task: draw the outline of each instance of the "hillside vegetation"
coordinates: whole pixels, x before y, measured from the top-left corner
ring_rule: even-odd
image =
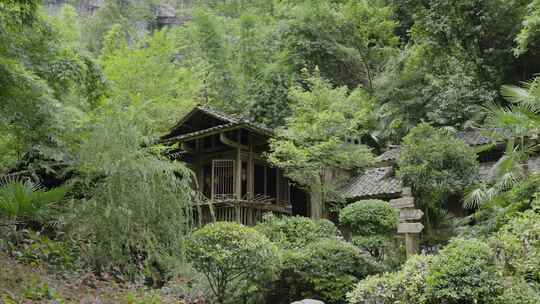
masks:
[[[320,299],[327,304],[437,304],[525,304],[540,303],[540,175],[529,167],[529,159],[537,155],[540,121],[540,0],[200,0],[196,1],[116,0],[93,1],[71,0],[51,11],[39,0],[0,0],[0,303],[259,303],[286,304],[306,298]],[[330,201],[337,221],[267,215],[254,227],[220,222],[198,228],[193,208],[202,198],[193,188],[193,173],[183,161],[170,161],[158,139],[196,105],[204,105],[277,131],[267,158],[294,181],[317,194],[323,204]],[[397,214],[386,201],[373,200],[348,203],[324,184],[324,169],[330,167],[361,172],[374,165],[376,156],[397,143],[402,146],[396,174],[412,192],[424,214],[421,243],[424,254],[406,258],[402,238],[396,236]],[[503,146],[502,157],[495,160],[489,180],[478,181],[478,153]],[[474,128],[483,130],[495,143],[473,148],[456,138],[456,132]],[[463,215],[453,217],[445,206],[455,197],[463,197]],[[158,23],[164,7],[181,22]],[[360,142],[353,148],[347,144],[352,137]]]

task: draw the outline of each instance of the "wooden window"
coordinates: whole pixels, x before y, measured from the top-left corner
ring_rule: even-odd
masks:
[[[212,199],[216,200],[220,200],[231,199],[234,197],[234,191],[235,181],[234,176],[235,160],[230,160],[225,159],[223,160],[212,160],[212,182],[213,188],[212,195]]]

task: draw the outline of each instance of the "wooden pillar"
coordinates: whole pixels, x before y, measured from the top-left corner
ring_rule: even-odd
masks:
[[[253,199],[254,195],[254,168],[253,149],[254,151],[253,142],[253,138],[251,134],[249,136],[249,152],[248,156],[247,177],[247,187],[248,197],[249,199]]]
[[[204,169],[204,165],[202,160],[201,157],[197,157],[196,164],[197,162],[197,168],[195,173],[196,175],[198,185],[198,189],[202,194],[204,190],[204,179],[203,175]],[[199,152],[200,150],[200,139],[196,139],[196,151]]]
[[[235,185],[235,199],[240,200],[242,197],[242,179],[241,181],[242,175],[242,168],[241,149],[237,148],[236,162],[235,182],[234,187]],[[236,221],[241,224],[241,218],[239,202],[235,202],[235,211]]]
[[[280,176],[279,178],[280,173],[280,169],[278,168],[276,168],[276,200],[276,204],[279,204],[280,200]]]

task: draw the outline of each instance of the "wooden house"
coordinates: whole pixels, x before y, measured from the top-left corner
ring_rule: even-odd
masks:
[[[162,142],[173,147],[172,158],[186,162],[196,175],[196,188],[205,196],[205,203],[198,208],[199,218],[203,224],[214,220],[221,221],[235,221],[248,225],[253,225],[261,219],[264,213],[269,212],[276,214],[309,216],[309,195],[286,177],[280,169],[272,166],[265,160],[264,153],[269,150],[269,140],[273,135],[273,131],[250,122],[199,105],[181,119],[166,135],[161,138]]]

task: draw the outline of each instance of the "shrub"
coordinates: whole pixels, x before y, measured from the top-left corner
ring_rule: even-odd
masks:
[[[496,299],[495,304],[535,304],[540,303],[540,293],[537,286],[536,289],[522,279],[511,278],[504,288],[504,292]]]
[[[341,210],[339,219],[341,224],[352,232],[354,244],[367,251],[373,256],[380,259],[384,257],[385,248],[391,244],[392,238],[395,232],[398,221],[398,211],[391,207],[389,203],[381,200],[363,200],[351,204],[345,207]]]
[[[234,300],[235,289],[249,281],[256,284],[274,275],[278,270],[279,259],[277,249],[266,237],[254,229],[235,223],[220,222],[213,224],[209,224],[194,232],[188,241],[187,254],[195,269],[204,274],[208,281],[212,292],[216,298],[216,303],[228,303]]]
[[[258,223],[255,228],[266,236],[280,247],[285,249],[302,248],[308,244],[324,238],[335,238],[339,236],[339,232],[333,223],[327,220],[314,220],[304,217],[297,216],[291,217],[277,217],[270,214],[264,217],[262,222]]]
[[[323,300],[326,303],[343,303],[346,294],[354,285],[358,280],[376,272],[378,269],[376,265],[369,256],[362,255],[358,248],[347,242],[335,239],[323,239],[307,245],[303,251],[290,251],[286,254],[280,280],[280,286],[287,289],[288,296],[291,301],[303,298],[314,298]]]
[[[32,231],[23,230],[19,232],[17,238],[22,239],[22,241],[11,243],[10,254],[15,257],[18,261],[37,267],[42,266],[43,264],[50,268],[60,270],[70,270],[75,268],[76,264],[76,257],[75,246],[67,241],[53,240],[46,236]]]
[[[364,200],[358,201],[347,206],[342,209],[339,217],[340,223],[350,228],[353,234],[362,235],[366,236],[375,234],[380,235],[384,235],[393,234],[397,225],[398,219],[398,213],[396,209],[392,208],[388,202],[372,199],[374,200]]]
[[[370,276],[361,281],[355,288],[355,289],[347,294],[348,303],[353,304],[393,304],[398,303],[397,299],[399,292],[399,284],[396,273],[384,273]]]
[[[507,272],[508,274],[518,276],[528,281],[533,281],[540,284],[540,215],[532,210],[523,213],[513,219],[506,225],[502,229],[495,238],[492,239],[492,244],[497,254],[499,261]]]
[[[13,223],[31,225],[35,228],[42,228],[40,226],[48,223],[51,219],[51,207],[56,203],[62,200],[66,192],[66,188],[55,188],[50,190],[46,190],[40,186],[28,180],[24,181],[15,179],[11,180],[0,180],[0,219]]]
[[[355,289],[347,294],[347,299],[350,304],[405,304],[412,303],[419,304],[426,303],[426,298],[424,293],[426,273],[432,259],[431,256],[413,256],[407,261],[399,272],[380,274],[368,277],[357,284]]]
[[[429,268],[426,280],[426,296],[434,303],[462,304],[473,303],[477,304],[488,303],[502,292],[501,277],[497,271],[494,262],[494,256],[492,251],[486,243],[476,240],[455,239],[442,249],[438,255],[433,258],[433,262]]]

